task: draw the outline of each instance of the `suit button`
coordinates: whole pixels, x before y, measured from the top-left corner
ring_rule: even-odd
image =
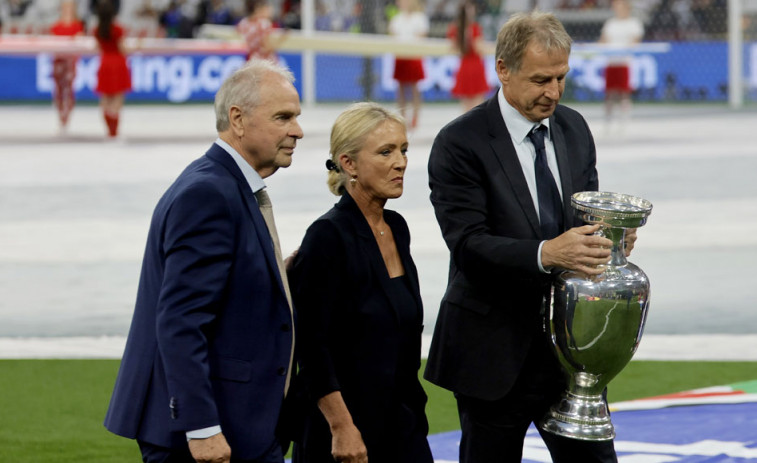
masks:
[[[169,401],[170,415],[171,419],[177,419],[178,417],[177,402],[175,397],[171,397]]]
[[[287,332],[291,329],[290,328],[289,324],[285,324],[287,323],[283,324],[282,323],[281,329],[283,332]]]
[[[283,376],[286,375],[287,369],[283,367],[280,367],[277,371],[277,372],[279,376]]]

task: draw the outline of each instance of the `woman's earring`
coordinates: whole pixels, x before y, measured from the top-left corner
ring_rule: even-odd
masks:
[[[353,174],[351,179],[350,180],[351,183],[353,184],[357,182],[357,175],[355,174]]]

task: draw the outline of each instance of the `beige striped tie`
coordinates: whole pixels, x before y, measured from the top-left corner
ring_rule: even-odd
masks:
[[[259,207],[267,226],[273,243],[278,269],[280,273],[286,296],[290,312],[293,340],[290,356],[290,361],[288,367],[285,386],[285,396],[288,391],[290,382],[293,362],[294,344],[294,328],[292,302],[285,265],[282,257],[279,239],[276,228],[272,208],[272,204],[268,195],[264,189],[260,189],[255,195],[257,199]]]

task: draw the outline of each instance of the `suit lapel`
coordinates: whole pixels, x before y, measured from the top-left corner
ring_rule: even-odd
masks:
[[[535,234],[540,237],[541,233],[538,217],[529,188],[511,138],[503,119],[496,95],[487,102],[487,117],[489,126],[490,144],[514,194]]]
[[[385,294],[392,308],[396,321],[399,322],[399,309],[396,305],[395,299],[392,295],[389,276],[378,245],[367,221],[357,205],[348,193],[344,193],[338,205],[338,206],[344,210],[359,239],[361,249],[370,264],[382,290]]]
[[[567,225],[573,222],[568,219],[572,213],[570,202],[570,197],[573,191],[572,182],[572,178],[570,174],[570,168],[565,138],[561,128],[555,121],[554,115],[550,117],[550,128],[552,132],[553,144],[555,150],[560,176],[562,191],[562,203],[564,222]]]
[[[277,283],[282,295],[286,296],[274,251],[272,239],[255,197],[247,181],[237,165],[228,153],[216,144],[213,144],[206,154],[208,158],[222,165],[236,180],[244,203],[249,211],[254,230],[258,239],[271,274],[275,275]]]

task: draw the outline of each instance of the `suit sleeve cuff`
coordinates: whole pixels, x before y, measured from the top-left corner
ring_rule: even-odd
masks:
[[[541,272],[547,274],[551,273],[550,270],[544,268],[542,264],[542,248],[543,244],[547,241],[541,241],[538,248],[537,255],[537,264],[540,271]]]
[[[215,425],[217,426],[213,426],[196,430],[186,432],[187,441],[194,439],[205,439],[221,433],[221,429],[220,425]]]

